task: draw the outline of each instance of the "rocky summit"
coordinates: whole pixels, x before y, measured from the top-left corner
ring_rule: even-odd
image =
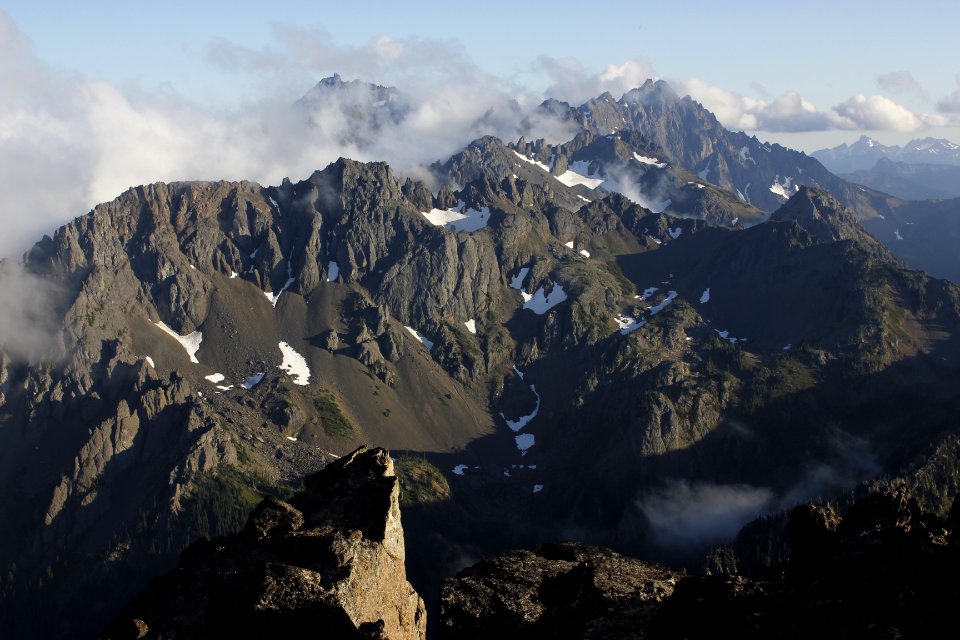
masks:
[[[304,490],[284,501],[268,497],[253,510],[244,529],[235,535],[200,541],[187,548],[176,570],[152,580],[146,590],[125,607],[103,636],[103,640],[297,637],[319,633],[328,638],[419,640],[425,637],[426,616],[422,600],[406,580],[404,540],[399,508],[399,487],[392,462],[386,450],[360,448],[305,479]]]

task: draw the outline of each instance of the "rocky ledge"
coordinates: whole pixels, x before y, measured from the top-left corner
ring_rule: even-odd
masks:
[[[575,543],[539,545],[531,550],[510,551],[482,561],[443,583],[441,601],[441,637],[462,640],[489,638],[579,638],[600,639],[641,638],[663,599],[672,593],[676,580],[683,575],[657,565],[622,556],[606,549]]]
[[[385,450],[360,448],[305,479],[304,490],[285,502],[268,497],[255,508],[242,532],[234,535],[196,542],[183,553],[179,568],[150,582],[148,588],[125,607],[101,638],[108,639],[268,638],[295,637],[304,633],[333,638],[424,639],[426,618],[423,601],[406,580],[404,542],[399,509],[399,488],[390,456]]]

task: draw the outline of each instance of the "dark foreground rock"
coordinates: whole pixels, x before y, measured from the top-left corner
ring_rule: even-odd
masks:
[[[253,511],[244,530],[236,535],[197,542],[184,552],[179,568],[150,582],[146,591],[129,603],[102,637],[113,640],[140,638],[274,638],[302,636],[333,638],[424,638],[426,617],[423,602],[406,580],[404,542],[398,502],[399,487],[389,455],[384,449],[360,449],[334,462],[305,480],[305,489],[286,502],[268,498]]]
[[[441,607],[441,638],[660,638],[675,639],[756,638],[955,638],[957,633],[956,610],[960,597],[960,500],[945,519],[923,512],[904,487],[877,492],[855,503],[842,517],[826,506],[804,505],[793,509],[788,527],[793,556],[790,561],[753,578],[736,575],[684,577],[661,567],[620,556],[608,550],[571,543],[540,546],[528,551],[510,551],[482,561],[444,582]]]
[[[663,567],[619,555],[609,550],[575,543],[539,545],[531,550],[510,551],[482,561],[445,582],[442,589],[440,637],[461,639],[486,638],[645,638],[645,630],[661,601],[673,591],[678,574]]]
[[[949,518],[941,519],[923,511],[904,488],[879,492],[855,503],[841,518],[828,507],[805,505],[793,509],[788,529],[793,554],[790,562],[753,581],[740,576],[710,576],[681,580],[651,627],[652,638],[716,638],[718,628],[731,638],[956,638],[956,607],[960,600],[960,547],[955,530],[960,509],[960,501],[955,501]]]

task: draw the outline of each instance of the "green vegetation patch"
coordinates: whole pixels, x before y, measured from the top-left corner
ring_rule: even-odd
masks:
[[[185,511],[189,519],[188,525],[189,529],[204,537],[212,537],[234,532],[242,529],[250,512],[265,496],[255,489],[256,483],[234,466],[222,464],[215,471],[200,474],[194,477],[189,500],[190,506]]]
[[[343,438],[351,436],[354,432],[354,427],[341,409],[337,400],[332,392],[321,390],[313,397],[313,403],[325,433],[329,436],[335,438]]]
[[[401,507],[406,507],[448,500],[452,498],[452,492],[446,479],[438,468],[422,457],[412,456],[401,456],[395,463],[395,471],[400,483],[400,501]]]

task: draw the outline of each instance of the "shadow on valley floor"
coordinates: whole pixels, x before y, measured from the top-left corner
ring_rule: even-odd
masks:
[[[646,560],[701,572],[710,547],[732,539],[742,525],[763,513],[775,512],[814,498],[828,499],[885,473],[896,473],[923,458],[942,438],[959,432],[960,399],[955,342],[932,346],[932,352],[896,363],[878,373],[851,377],[845,364],[824,365],[812,387],[783,395],[765,404],[731,407],[717,427],[687,447],[652,455],[642,452],[643,434],[630,432],[635,428],[599,390],[586,394],[580,408],[560,410],[546,406],[551,395],[564,392],[565,383],[543,384],[543,416],[530,424],[537,443],[522,457],[515,447],[515,434],[501,424],[497,432],[472,442],[461,452],[443,454],[394,451],[394,455],[419,455],[441,470],[450,483],[451,499],[406,506],[403,511],[410,580],[428,603],[428,611],[436,620],[441,580],[497,551],[568,539],[604,546]],[[537,381],[536,366],[560,366],[555,362],[531,367],[526,379]]]

